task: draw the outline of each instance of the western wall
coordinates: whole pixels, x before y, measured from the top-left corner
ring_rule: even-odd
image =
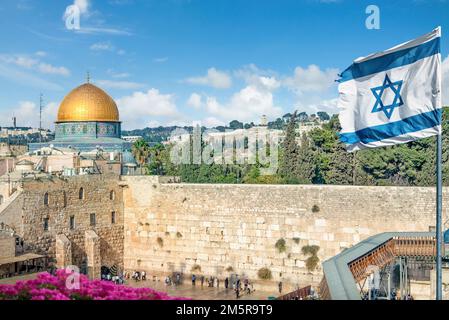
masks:
[[[302,248],[313,245],[319,246],[318,256],[321,262],[371,235],[388,231],[428,231],[434,227],[435,205],[435,188],[413,187],[383,187],[304,185],[244,185],[161,183],[159,177],[151,176],[122,177],[124,209],[124,267],[129,270],[146,270],[148,274],[163,276],[176,271],[188,275],[192,273],[223,277],[233,273],[245,275],[254,280],[258,278],[258,269],[267,268],[272,272],[272,281],[261,281],[265,285],[274,285],[281,280],[290,287],[303,286],[312,283],[316,284],[321,278],[320,262],[314,271],[309,271],[306,266],[307,255],[302,254]],[[282,238],[286,243],[285,252],[280,252],[275,243]],[[448,217],[449,197],[444,197],[444,216]]]
[[[260,268],[270,269],[272,276],[271,281],[259,281],[257,286],[274,286],[282,279],[286,290],[299,286],[318,283],[321,279],[321,262],[371,235],[387,231],[427,231],[434,227],[435,188],[302,185],[271,185],[195,184],[177,183],[174,178],[151,176],[122,176],[90,175],[63,178],[28,180],[1,205],[0,221],[13,228],[24,241],[27,250],[55,258],[58,266],[88,264],[94,277],[99,277],[99,268],[103,265],[110,267],[113,263],[128,271],[145,270],[149,276],[163,277],[174,272],[181,272],[187,280],[191,274],[225,277],[235,273],[257,281]],[[303,253],[304,248],[317,245],[319,261],[311,272],[305,262],[312,255]],[[444,197],[444,222],[448,216],[449,197]],[[91,225],[90,216],[94,212],[96,216],[95,225]],[[84,198],[80,199],[79,189],[84,188]],[[280,247],[275,244],[285,239],[285,246]],[[111,213],[115,211],[115,221],[111,220]],[[75,221],[72,229],[70,221],[72,216]],[[47,218],[48,230],[43,228]]]

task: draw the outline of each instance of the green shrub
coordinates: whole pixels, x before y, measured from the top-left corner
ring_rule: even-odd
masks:
[[[319,260],[318,256],[315,255],[311,255],[306,261],[306,266],[308,271],[310,271],[310,272],[315,270],[319,262]]]
[[[182,238],[182,234],[179,232],[178,231],[176,235],[177,237],[178,238]]]
[[[316,213],[320,211],[320,209],[318,205],[313,205],[312,210],[313,213]]]
[[[303,246],[301,250],[304,255],[312,255],[310,256],[316,255],[320,248],[319,246],[315,245],[306,245],[308,246]]]
[[[164,242],[162,238],[160,237],[158,237],[157,240],[158,245],[161,247],[163,247]]]
[[[201,272],[201,266],[197,264],[196,264],[192,266],[191,271],[194,272]]]
[[[294,237],[292,240],[297,244],[299,244],[300,240],[300,238],[298,237]]]
[[[228,272],[233,272],[234,270],[232,266],[229,266],[224,270]]]
[[[302,250],[301,250],[304,255],[309,255],[309,256],[306,260],[306,267],[309,272],[314,271],[316,268],[320,260],[319,259],[317,255],[318,251],[319,251],[320,247],[316,245],[310,245],[302,247]]]
[[[272,278],[272,274],[270,269],[264,267],[258,270],[258,277],[263,280],[271,280]]]
[[[276,249],[278,249],[279,253],[285,252],[286,250],[286,241],[282,238],[278,240],[277,241],[275,244]]]

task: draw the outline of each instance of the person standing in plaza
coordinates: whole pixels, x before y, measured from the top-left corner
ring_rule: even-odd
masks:
[[[196,282],[196,277],[194,273],[192,276],[192,285],[195,286]]]
[[[227,276],[224,281],[225,288],[227,291],[229,284],[229,280]]]

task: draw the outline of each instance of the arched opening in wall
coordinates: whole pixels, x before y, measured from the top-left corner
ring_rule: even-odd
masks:
[[[82,200],[83,200],[85,196],[84,192],[84,188],[81,187],[79,190],[79,199]]]
[[[47,191],[44,196],[44,205],[49,205],[49,195]]]
[[[115,200],[115,192],[116,191],[112,190],[110,192],[110,200]]]

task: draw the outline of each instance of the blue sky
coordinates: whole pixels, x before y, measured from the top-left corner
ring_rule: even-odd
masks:
[[[355,58],[388,48],[426,33],[441,24],[443,30],[442,53],[444,72],[444,84],[449,84],[449,37],[444,37],[449,27],[449,1],[437,0],[394,1],[320,0],[271,1],[265,0],[63,0],[3,0],[0,4],[0,88],[0,126],[10,125],[13,113],[17,116],[19,125],[38,126],[38,104],[40,91],[45,95],[44,125],[52,127],[59,103],[68,92],[85,81],[87,69],[91,72],[92,81],[107,91],[118,103],[124,128],[140,128],[148,126],[201,123],[208,126],[223,124],[235,119],[246,122],[257,121],[263,113],[272,119],[296,109],[311,113],[321,110],[337,113],[336,103],[337,93],[335,82],[338,73],[349,65]],[[67,30],[64,17],[66,7],[75,3],[81,9],[80,30]],[[380,30],[368,30],[365,26],[366,6],[376,4],[380,10]],[[449,103],[449,95],[444,94],[445,103]]]

